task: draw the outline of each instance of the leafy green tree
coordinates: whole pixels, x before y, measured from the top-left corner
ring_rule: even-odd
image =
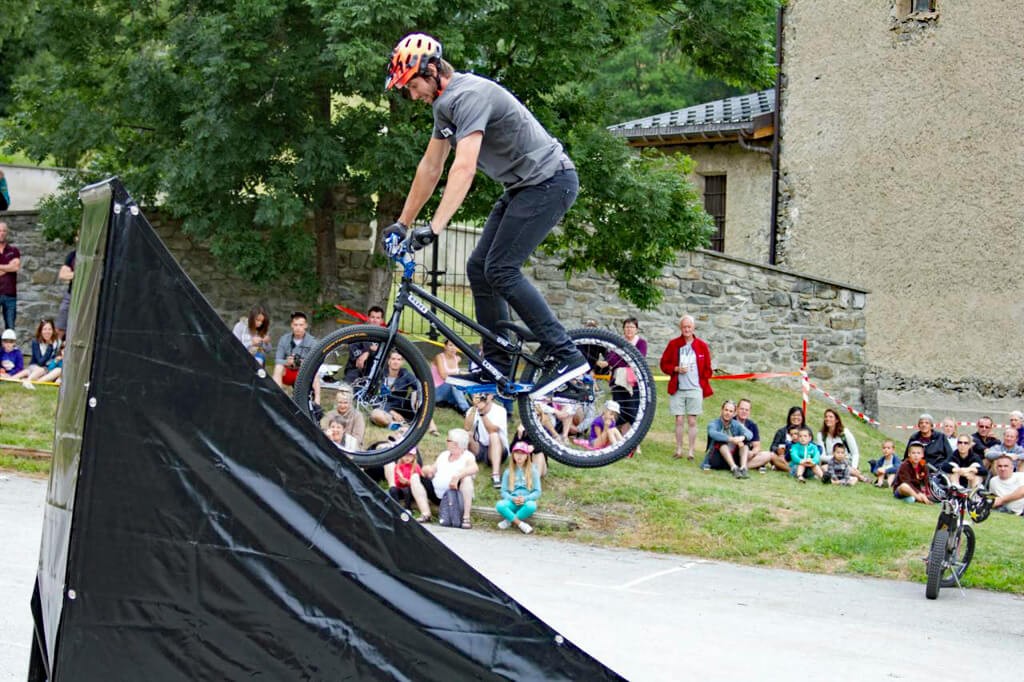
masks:
[[[653,0],[451,1],[424,0],[413,5],[384,0],[253,0],[236,3],[116,0],[38,2],[31,20],[35,48],[30,62],[20,65],[4,133],[6,146],[85,171],[69,185],[113,173],[120,175],[141,204],[159,205],[182,220],[183,231],[206,242],[214,254],[256,282],[284,281],[301,292],[331,298],[339,295],[334,247],[338,194],[361,197],[364,217],[388,225],[397,214],[430,130],[429,108],[382,94],[383,66],[392,44],[411,29],[432,33],[444,41],[446,58],[459,68],[497,79],[512,90],[568,148],[580,167],[583,192],[563,230],[546,247],[564,257],[567,273],[593,267],[614,277],[625,297],[646,308],[661,297],[651,281],[677,250],[704,244],[710,227],[677,161],[644,162],[604,131],[600,103],[585,87],[603,67],[605,56],[618,52],[648,21],[657,4]],[[501,188],[479,176],[473,196],[456,219],[480,219]],[[54,235],[73,224],[74,202],[66,195],[49,203],[42,219]],[[636,234],[651,236],[640,248]]]

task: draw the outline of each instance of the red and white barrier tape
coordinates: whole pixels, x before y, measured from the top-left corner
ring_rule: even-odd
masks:
[[[915,424],[916,425],[895,425],[891,427],[895,429],[912,430],[918,430],[919,426]],[[956,421],[955,426],[977,426],[977,421]],[[1016,428],[1011,424],[993,424],[991,428],[995,429]],[[941,424],[941,420],[934,422],[935,427],[938,428]]]
[[[823,395],[835,404],[844,408],[851,414],[857,417],[863,421],[875,427],[880,427],[881,425],[879,421],[844,403],[817,386],[813,383],[808,381],[810,387]]]

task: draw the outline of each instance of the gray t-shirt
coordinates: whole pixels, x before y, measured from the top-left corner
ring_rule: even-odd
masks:
[[[546,131],[527,108],[505,89],[493,81],[469,73],[454,73],[440,97],[434,103],[434,138],[449,140],[453,147],[462,139],[471,133],[482,132],[483,136],[478,162],[479,169],[509,190],[534,185],[548,179],[560,169],[573,167],[559,142]]]

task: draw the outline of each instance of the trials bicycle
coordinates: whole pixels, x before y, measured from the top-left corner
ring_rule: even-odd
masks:
[[[577,467],[605,466],[637,449],[655,416],[656,400],[653,377],[644,357],[622,335],[593,327],[568,330],[570,338],[591,364],[592,371],[539,399],[529,396],[546,360],[534,347],[537,341],[530,330],[506,320],[498,324],[500,335],[491,332],[413,282],[416,266],[411,229],[405,239],[389,246],[389,259],[402,268],[402,276],[387,326],[359,325],[345,326],[324,337],[304,358],[294,385],[294,399],[301,411],[315,421],[334,404],[334,396],[345,382],[352,387],[350,407],[362,414],[367,430],[358,448],[339,448],[359,466],[375,466],[393,461],[416,445],[428,430],[434,413],[436,391],[429,363],[421,351],[399,331],[404,310],[412,308],[484,373],[490,382],[463,388],[468,395],[489,393],[518,404],[519,415],[526,432],[535,447],[557,461]],[[607,400],[611,399],[612,377],[628,376],[632,399],[621,407],[629,422],[620,421],[621,441],[592,450],[586,438],[590,423],[601,414]],[[507,375],[482,358],[479,350],[463,339],[437,315],[436,309],[500,346],[511,359]],[[581,438],[562,437],[564,421],[569,419]],[[402,416],[401,424],[383,425],[382,412]],[[609,362],[618,370],[614,375],[606,368]],[[360,368],[355,361],[365,354]]]
[[[972,522],[979,523],[987,519],[991,511],[995,496],[979,486],[971,489],[960,486],[945,474],[936,471],[931,477],[933,495],[941,501],[941,508],[927,559],[926,598],[937,599],[941,587],[962,587],[961,579],[966,572],[974,556],[976,540]]]

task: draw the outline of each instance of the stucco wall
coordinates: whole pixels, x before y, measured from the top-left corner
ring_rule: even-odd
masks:
[[[1019,282],[1024,261],[1024,148],[1019,130],[1024,104],[1024,35],[1019,5],[939,0],[937,17],[901,23],[894,19],[894,0],[867,0],[855,3],[790,0],[785,16],[782,116],[781,263],[792,269],[871,287],[871,304],[866,313],[868,362],[886,373],[938,384],[950,378],[1015,384],[1024,373],[1024,313]]]
[[[703,193],[703,176],[725,174],[727,178],[726,221],[724,253],[759,263],[768,263],[771,189],[771,158],[769,154],[745,150],[735,143],[708,145],[693,145],[676,149],[690,155],[696,163],[695,173],[689,178]]]

